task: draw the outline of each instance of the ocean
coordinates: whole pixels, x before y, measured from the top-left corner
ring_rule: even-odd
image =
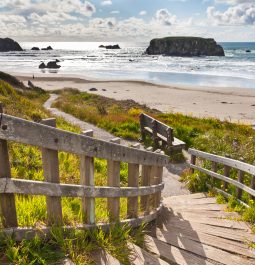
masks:
[[[16,52],[0,53],[0,70],[7,72],[33,75],[44,74],[55,76],[60,75],[77,76],[89,79],[110,80],[140,80],[154,83],[194,87],[199,86],[222,87],[251,88],[255,89],[255,43],[220,43],[224,48],[226,57],[194,57],[188,58],[157,56],[149,56],[144,54],[149,43],[138,43],[118,42],[114,43],[92,42],[22,42],[20,44],[24,50],[23,52]],[[60,60],[61,69],[57,70],[40,70],[38,67],[41,61],[47,62],[56,59]],[[121,50],[108,50],[99,48],[99,45],[115,44],[119,43]],[[33,46],[42,48],[50,45],[53,47],[53,51],[30,51]],[[252,52],[245,52],[248,50]]]

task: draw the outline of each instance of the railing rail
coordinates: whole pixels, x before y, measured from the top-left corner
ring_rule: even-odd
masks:
[[[142,113],[140,115],[140,119],[141,137],[144,142],[146,138],[146,134],[148,134],[152,136],[153,142],[153,146],[154,150],[158,149],[159,147],[163,149],[165,151],[169,153],[173,151],[179,151],[185,148],[185,143],[182,141],[174,137],[174,132],[173,128],[161,122],[146,114]]]
[[[83,222],[78,228],[83,229],[95,227],[107,228],[114,223],[128,223],[133,226],[155,219],[157,214],[161,207],[160,197],[164,185],[162,181],[162,169],[168,162],[168,157],[161,153],[155,153],[139,149],[137,145],[133,147],[124,146],[119,143],[119,139],[114,139],[110,142],[94,139],[92,130],[78,134],[55,128],[56,124],[55,119],[47,119],[37,123],[7,115],[2,113],[0,119],[0,202],[3,232],[8,234],[13,232],[17,239],[21,239],[28,231],[30,236],[38,232],[35,228],[19,228],[16,211],[15,194],[36,195],[46,196],[47,214],[47,226],[41,230],[50,232],[50,227],[54,225],[63,225],[61,197],[81,197],[81,208],[83,216]],[[7,141],[13,141],[18,143],[31,145],[41,148],[44,177],[45,181],[37,181],[11,178],[10,162],[9,158]],[[59,150],[78,155],[80,159],[80,185],[60,183],[60,179],[58,155]],[[95,186],[94,179],[94,158],[107,159],[107,186]],[[95,208],[95,198],[107,198],[108,202],[107,211],[109,215],[109,223],[96,223]],[[120,162],[128,163],[128,186],[121,187],[120,178]],[[127,220],[120,220],[120,197],[127,197]],[[139,172],[147,171],[147,182],[143,182]],[[142,202],[147,197],[148,208],[144,209]]]
[[[210,176],[214,178],[222,181],[222,189],[214,187],[218,192],[222,193],[227,196],[231,196],[228,192],[228,184],[233,184],[236,188],[236,195],[239,200],[244,204],[241,200],[243,191],[247,192],[250,195],[251,199],[255,199],[255,165],[248,164],[241,161],[235,160],[228,157],[223,157],[193,149],[189,149],[188,151],[191,156],[190,166],[192,174],[195,169]],[[212,166],[211,170],[204,168],[200,165],[197,165],[198,158],[212,162]],[[237,170],[237,179],[230,178],[230,173],[231,169]],[[223,166],[224,175],[217,173],[218,169],[219,165]],[[248,178],[245,180],[250,181],[250,186],[245,185],[244,182],[245,178]]]

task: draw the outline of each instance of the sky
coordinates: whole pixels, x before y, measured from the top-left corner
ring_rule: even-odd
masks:
[[[213,38],[219,41],[255,41],[255,0],[93,0],[88,1],[84,0],[0,0],[0,37],[10,37],[20,41],[147,41],[153,38],[168,36],[196,36]]]

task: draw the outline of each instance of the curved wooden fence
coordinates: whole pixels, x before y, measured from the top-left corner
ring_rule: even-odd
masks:
[[[84,222],[75,228],[80,229],[92,228],[96,226],[106,228],[113,223],[128,223],[133,226],[137,226],[143,222],[148,222],[156,218],[157,213],[161,206],[161,192],[163,188],[162,177],[163,168],[168,162],[168,157],[161,153],[138,150],[138,146],[130,147],[120,145],[118,138],[108,142],[92,138],[92,132],[88,131],[81,134],[76,134],[68,131],[57,129],[55,119],[44,119],[41,124],[10,116],[1,113],[0,123],[0,201],[3,231],[8,234],[15,234],[17,240],[25,236],[30,236],[38,232],[32,228],[20,228],[18,224],[15,203],[15,194],[38,195],[45,195],[47,207],[47,227],[39,230],[49,233],[51,225],[64,225],[62,215],[61,197],[80,197]],[[11,173],[7,141],[12,141],[41,148],[43,169],[45,181],[36,181],[11,178]],[[58,151],[62,151],[78,155],[80,159],[80,185],[66,184],[60,183]],[[94,157],[107,159],[107,186],[94,186]],[[108,198],[108,210],[110,223],[96,223],[95,208],[95,198]],[[120,187],[120,162],[128,163],[128,187]],[[120,220],[120,197],[127,197],[127,220]]]
[[[216,187],[212,187],[219,192],[226,196],[231,196],[228,192],[228,185],[230,184],[236,186],[236,195],[239,201],[246,206],[249,206],[241,201],[243,191],[247,192],[250,196],[251,199],[255,199],[255,166],[250,164],[249,164],[226,157],[219,156],[212,154],[193,149],[189,149],[188,151],[191,156],[191,160],[190,165],[192,173],[197,170],[210,176],[215,179],[221,180],[222,182],[221,189]],[[197,163],[197,157],[206,161],[211,161],[211,170],[204,168]],[[233,175],[238,177],[235,179],[230,177],[231,173],[231,170],[236,170],[238,173]],[[223,175],[217,172],[221,164],[223,167]],[[245,185],[249,182],[249,186]]]

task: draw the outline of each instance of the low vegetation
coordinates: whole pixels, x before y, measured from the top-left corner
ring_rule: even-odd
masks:
[[[65,234],[65,236],[55,229],[51,232],[53,236],[50,240],[42,238],[35,238],[31,241],[25,240],[19,243],[9,238],[0,241],[0,263],[15,264],[52,264],[65,257],[69,257],[78,264],[92,264],[91,254],[93,250],[101,248],[105,249],[114,256],[120,260],[123,264],[127,264],[131,251],[128,247],[127,242],[133,241],[136,237],[132,235],[131,231],[129,227],[121,228],[114,225],[108,234],[100,230],[96,230],[91,232],[85,231],[73,231]],[[51,116],[42,106],[43,102],[50,96],[46,93],[38,90],[17,90],[5,82],[0,81],[0,100],[3,104],[5,113],[37,122],[44,118]],[[41,152],[38,148],[12,142],[8,143],[11,165],[11,172],[13,178],[40,180],[44,179],[42,167]],[[46,200],[44,196],[30,196],[16,195],[16,206],[19,226],[31,226],[39,229],[46,225]],[[80,176],[79,169],[79,159],[77,156],[63,152],[59,152],[60,174],[62,183],[69,183],[78,184]],[[80,208],[81,202],[79,198],[63,198],[62,201],[64,224],[69,225],[81,223],[82,219]],[[95,159],[95,185],[106,185],[106,161],[101,159]],[[105,199],[97,199],[96,204],[96,213],[97,221],[107,221],[107,204]],[[67,130],[79,133],[80,129],[59,118],[57,120],[57,127]],[[127,185],[127,165],[123,163],[120,171],[122,185]],[[126,199],[121,200],[121,218],[126,218]],[[139,237],[142,237],[142,231],[138,230]]]

